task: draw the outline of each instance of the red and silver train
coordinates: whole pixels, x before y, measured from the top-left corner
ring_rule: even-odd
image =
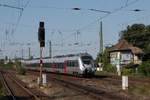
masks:
[[[42,70],[46,72],[53,72],[57,73],[70,74],[78,76],[81,75],[79,76],[88,75],[94,75],[95,70],[94,61],[92,57],[92,56],[87,53],[82,53],[78,54],[72,54],[68,55],[56,56],[52,58],[43,58],[43,68]],[[25,68],[25,69],[30,70],[35,70],[39,71],[40,69],[40,60],[38,57],[37,59],[27,60],[23,60],[23,62],[22,63]]]

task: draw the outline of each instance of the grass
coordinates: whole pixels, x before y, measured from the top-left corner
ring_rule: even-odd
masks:
[[[150,93],[150,92],[149,88],[148,88],[144,86],[139,86],[137,87],[129,87],[128,90],[130,92],[143,95],[149,95]]]
[[[24,68],[20,66],[18,67],[17,68],[17,73],[21,75],[25,75],[26,73],[25,68]]]
[[[104,71],[97,71],[96,70],[95,75],[100,75],[98,74],[103,75],[118,75],[116,73],[112,73]]]
[[[0,100],[8,100],[7,93],[3,87],[2,86],[1,81],[0,84]]]
[[[144,74],[140,73],[127,73],[129,74],[124,74],[128,76],[138,77],[142,78],[140,77],[145,78],[150,78],[150,76],[145,76]],[[96,70],[95,75],[117,75],[117,73],[113,73],[104,71],[97,71]],[[123,73],[122,75],[124,75]]]
[[[7,63],[9,64],[0,64],[0,67],[8,67],[12,68],[15,64],[11,63]]]
[[[21,64],[7,63],[9,64],[0,64],[0,67],[5,67],[12,68],[16,69],[17,73],[23,75],[25,75],[25,70],[21,65]],[[16,66],[15,68],[13,67]]]

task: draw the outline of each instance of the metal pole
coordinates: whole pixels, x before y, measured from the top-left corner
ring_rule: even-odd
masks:
[[[49,43],[50,47],[49,48],[50,58],[52,58],[52,52],[51,41]]]
[[[100,53],[103,53],[103,39],[102,26],[102,20],[100,23]]]
[[[23,48],[22,50],[22,60],[24,55],[23,52]]]
[[[102,54],[103,52],[103,40],[102,27],[102,20],[100,23],[100,30],[99,34],[100,38],[100,52],[99,50],[100,55],[103,55]],[[101,64],[102,66],[102,57],[103,56],[100,56],[99,63],[98,66],[99,64],[99,69],[103,68],[102,67]]]
[[[30,58],[30,46],[29,48],[29,60]]]
[[[43,47],[40,47],[40,86],[42,83],[42,72],[43,68],[42,61],[42,53]]]

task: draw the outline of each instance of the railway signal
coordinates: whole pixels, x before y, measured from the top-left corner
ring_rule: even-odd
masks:
[[[42,79],[43,81],[42,76],[43,64],[42,59],[42,55],[43,47],[45,47],[45,33],[44,22],[40,22],[39,24],[38,33],[38,40],[40,43],[40,84],[38,85],[42,86]]]
[[[45,42],[43,41],[41,42],[40,43],[40,47],[45,47]]]
[[[45,33],[44,22],[40,22],[39,24],[38,35],[38,39],[40,43],[40,47],[45,47]]]

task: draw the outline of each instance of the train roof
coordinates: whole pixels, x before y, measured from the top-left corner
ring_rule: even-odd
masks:
[[[84,56],[92,56],[90,54],[86,53],[80,53],[76,54],[72,54],[62,55],[54,56],[52,59],[59,58],[69,57],[73,57]],[[32,59],[23,59],[27,61],[28,60],[39,60],[41,58],[36,58]],[[41,59],[51,59],[50,57],[44,57]]]
[[[87,53],[80,53],[76,54],[71,54],[63,55],[55,56],[52,58],[56,58],[69,57],[82,56],[87,56],[85,55],[91,56]]]

